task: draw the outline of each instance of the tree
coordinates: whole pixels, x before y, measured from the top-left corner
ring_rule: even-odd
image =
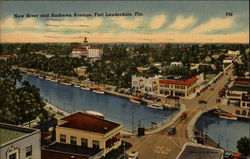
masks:
[[[250,142],[249,138],[245,137],[241,137],[239,141],[238,139],[237,146],[237,148],[240,153],[244,156],[245,156],[245,157],[249,155],[249,150],[250,152],[249,148],[250,150],[249,144],[249,140]]]

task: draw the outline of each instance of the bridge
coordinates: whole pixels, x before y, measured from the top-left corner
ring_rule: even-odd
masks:
[[[185,120],[179,120],[180,113],[176,115],[165,125],[163,125],[155,130],[151,130],[151,132],[147,132],[145,136],[139,137],[134,136],[124,139],[134,145],[129,151],[139,151],[141,159],[164,159],[168,158],[171,159],[175,159],[181,150],[183,145],[187,142],[190,141],[196,142],[194,135],[194,126],[199,117],[205,112],[219,107],[221,103],[217,103],[216,100],[218,97],[218,91],[224,87],[224,86],[231,77],[233,77],[233,72],[232,65],[230,65],[224,70],[223,74],[217,75],[222,77],[215,82],[211,81],[207,84],[211,85],[201,95],[192,99],[181,99],[180,102],[183,108],[182,111],[186,111],[188,115]],[[175,125],[177,131],[175,135],[171,136],[167,135],[167,127],[171,125]],[[199,100],[203,100],[207,101],[207,104],[199,104]]]

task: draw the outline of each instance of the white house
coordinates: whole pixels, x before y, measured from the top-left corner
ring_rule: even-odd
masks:
[[[231,55],[240,55],[240,51],[238,50],[236,51],[228,50],[228,54]]]
[[[182,62],[171,62],[171,64],[169,65],[174,66],[181,66],[179,67],[183,66],[183,63]]]

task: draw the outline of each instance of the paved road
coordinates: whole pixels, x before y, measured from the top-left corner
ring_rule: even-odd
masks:
[[[175,123],[176,128],[177,132],[175,135],[171,136],[167,135],[167,128],[159,132],[141,137],[136,137],[134,136],[125,140],[133,144],[133,147],[128,152],[134,151],[138,151],[140,154],[140,159],[175,159],[181,150],[182,146],[189,140],[187,134],[187,125],[196,114],[201,111],[207,108],[217,108],[218,104],[215,102],[218,97],[218,91],[227,83],[228,79],[233,76],[232,69],[227,71],[228,75],[224,74],[214,85],[214,83],[204,92],[200,96],[193,99],[187,100],[182,99],[180,102],[186,105],[188,117],[184,120],[178,119]],[[198,100],[206,100],[208,104],[198,104]]]

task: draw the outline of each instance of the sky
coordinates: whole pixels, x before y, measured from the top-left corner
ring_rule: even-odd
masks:
[[[89,42],[98,43],[120,42],[153,43],[158,42],[170,43],[249,43],[249,1],[164,1],[159,1],[2,1],[0,11],[0,25],[1,23],[0,38],[1,42],[82,42],[84,37],[88,38]],[[107,16],[110,14],[127,12],[131,16]],[[66,14],[71,15],[71,17],[56,17],[51,15]],[[88,16],[74,17],[75,13]],[[38,17],[28,17],[27,14],[36,16]],[[46,15],[49,17],[41,17],[41,15]],[[24,14],[24,17],[17,17]]]

